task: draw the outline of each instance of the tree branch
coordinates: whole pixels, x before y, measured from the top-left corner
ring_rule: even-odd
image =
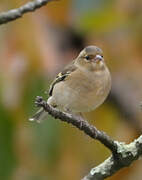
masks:
[[[108,148],[114,155],[117,151],[117,144],[107,135],[103,132],[98,130],[97,128],[92,125],[90,125],[87,121],[80,117],[72,115],[73,114],[68,114],[64,112],[62,112],[50,106],[47,102],[42,99],[42,97],[37,96],[35,103],[37,106],[42,107],[43,107],[45,111],[46,111],[56,119],[59,118],[59,120],[72,124],[74,126],[79,129],[92,138],[98,140]]]
[[[4,24],[17,19],[20,18],[26,13],[34,11],[37,9],[38,9],[43,6],[50,2],[52,0],[33,0],[35,1],[31,1],[20,7],[16,9],[8,10],[10,11],[0,13],[0,24]]]
[[[137,139],[132,142],[133,143],[127,144],[118,142],[118,153],[116,157],[112,156],[111,156],[102,163],[101,164],[97,166],[92,169],[91,170],[89,174],[82,179],[83,180],[102,180],[108,177],[113,175],[115,173],[121,169],[130,165],[142,155],[142,135]]]
[[[92,138],[98,140],[108,148],[111,150],[112,154],[109,158],[99,165],[91,169],[90,173],[81,180],[102,180],[110,176],[111,176],[119,170],[130,165],[133,161],[138,159],[142,154],[142,136],[135,140],[131,143],[130,144],[126,144],[121,142],[114,141],[107,135],[103,132],[99,130],[95,127],[82,118],[69,114],[60,111],[52,107],[45,101],[41,97],[37,96],[35,103],[38,107],[42,107],[46,111],[52,116],[57,119],[57,118],[60,120],[71,124]]]

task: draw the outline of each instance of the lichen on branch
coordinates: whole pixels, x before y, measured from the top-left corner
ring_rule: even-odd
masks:
[[[99,141],[109,149],[112,153],[112,155],[102,163],[92,169],[91,170],[88,175],[87,175],[81,180],[102,180],[112,175],[121,169],[130,165],[142,155],[142,135],[138,138],[129,144],[125,144],[125,143],[112,140],[107,134],[99,130],[94,126],[88,123],[85,119],[74,116],[74,115],[59,111],[59,110],[52,107],[45,101],[44,101],[42,97],[37,96],[35,103],[38,107],[42,107],[46,111],[52,116],[56,119],[58,118],[60,120],[71,124],[77,128],[82,131],[87,135],[94,139],[98,140]]]

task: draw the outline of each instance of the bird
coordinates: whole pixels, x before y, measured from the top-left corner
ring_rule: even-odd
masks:
[[[105,62],[102,49],[93,45],[91,45],[84,48],[79,54],[77,58],[76,58],[63,69],[63,71],[58,74],[51,84],[49,90],[49,97],[47,103],[53,107],[58,109],[58,110],[72,114],[77,114],[92,111],[98,107],[104,102],[108,95],[111,89],[111,77],[110,72]],[[42,107],[33,117],[29,118],[30,121],[35,121],[40,122],[48,114]]]

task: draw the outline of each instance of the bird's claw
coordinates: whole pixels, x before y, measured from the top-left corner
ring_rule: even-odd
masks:
[[[35,104],[37,107],[41,106],[42,102],[43,102],[43,98],[41,96],[37,96],[35,100]]]

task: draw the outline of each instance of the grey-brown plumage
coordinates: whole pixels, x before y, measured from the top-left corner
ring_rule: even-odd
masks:
[[[73,113],[77,113],[90,111],[95,109],[104,102],[110,90],[111,86],[111,77],[108,69],[104,61],[103,54],[102,50],[99,48],[95,46],[89,46],[82,50],[77,58],[64,68],[64,70],[60,73],[57,76],[53,82],[50,87],[49,94],[49,98],[47,102],[52,106],[58,108],[59,110],[68,112]],[[42,108],[35,116],[29,119],[31,120],[38,120],[42,117],[45,112],[44,112]]]
[[[52,92],[55,84],[56,85],[58,82],[63,81],[64,81],[66,77],[74,71],[75,71],[77,67],[74,65],[74,61],[73,60],[70,64],[65,67],[63,71],[58,74],[55,79],[50,86],[49,92],[49,96],[52,96]]]

